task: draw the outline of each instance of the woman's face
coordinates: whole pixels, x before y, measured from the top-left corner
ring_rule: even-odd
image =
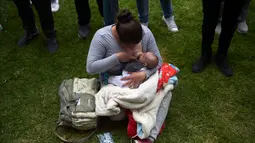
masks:
[[[130,52],[135,48],[138,43],[136,44],[130,44],[122,43],[124,42],[120,41],[119,36],[116,29],[116,26],[114,26],[113,25],[112,30],[114,34],[114,38],[115,37],[120,45],[121,49],[122,48],[127,52],[129,52],[130,50]]]
[[[126,52],[132,54],[134,49],[135,49],[135,48],[137,44],[123,44],[122,42],[121,46]]]

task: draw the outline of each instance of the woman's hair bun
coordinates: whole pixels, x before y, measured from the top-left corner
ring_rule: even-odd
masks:
[[[133,15],[132,14],[128,9],[125,9],[121,11],[117,17],[118,22],[121,23],[127,23],[134,19]]]

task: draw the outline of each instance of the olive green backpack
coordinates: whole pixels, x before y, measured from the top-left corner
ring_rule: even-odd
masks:
[[[91,137],[92,137],[95,132],[97,128],[97,122],[98,118],[95,113],[95,99],[94,95],[98,92],[99,87],[99,83],[97,79],[94,78],[90,79],[85,78],[79,79],[80,78],[76,78],[72,79],[64,80],[61,84],[59,88],[60,104],[60,108],[59,117],[56,128],[55,133],[62,141],[69,143],[81,143],[86,141]],[[59,131],[60,127],[71,127],[78,130],[87,130],[91,131],[90,135],[87,136],[78,140],[72,141],[66,139],[60,135]]]

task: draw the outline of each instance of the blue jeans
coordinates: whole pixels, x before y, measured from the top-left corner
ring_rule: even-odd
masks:
[[[109,25],[114,24],[116,14],[117,14],[119,8],[118,7],[118,0],[103,0],[103,9],[104,19],[105,25]],[[145,23],[147,23],[149,18],[149,0],[136,0],[139,16],[140,22]],[[168,18],[172,16],[173,9],[172,8],[172,0],[160,0],[161,5],[163,13],[165,18]]]
[[[139,15],[140,22],[145,23],[147,23],[149,18],[149,3],[148,1],[150,0],[136,0],[137,4],[137,7]],[[160,0],[161,7],[165,18],[167,18],[171,17],[173,12],[172,5],[172,0]]]
[[[116,15],[117,15],[119,8],[118,4],[118,0],[103,0],[103,10],[104,22],[105,26],[114,24]]]

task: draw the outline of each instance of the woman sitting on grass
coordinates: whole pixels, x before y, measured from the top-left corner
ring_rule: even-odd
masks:
[[[136,58],[133,53],[141,41],[142,47],[142,52],[150,52],[157,56],[158,60],[158,64],[156,68],[131,73],[130,76],[124,77],[125,82],[124,86],[132,87],[132,86],[140,84],[146,80],[160,68],[162,64],[162,59],[160,53],[153,35],[151,31],[146,27],[141,25],[132,15],[129,10],[122,10],[117,19],[117,23],[113,25],[107,26],[100,29],[96,32],[91,42],[87,59],[87,72],[90,74],[100,74],[100,81],[102,85],[107,84],[109,76],[116,75],[121,75],[126,63],[135,60]],[[150,137],[146,141],[152,142],[156,139],[159,132],[167,114],[170,101],[172,97],[165,96],[159,109],[157,116],[157,120],[156,127],[153,128],[150,134]],[[120,121],[120,118],[125,116],[118,115],[114,118]]]

